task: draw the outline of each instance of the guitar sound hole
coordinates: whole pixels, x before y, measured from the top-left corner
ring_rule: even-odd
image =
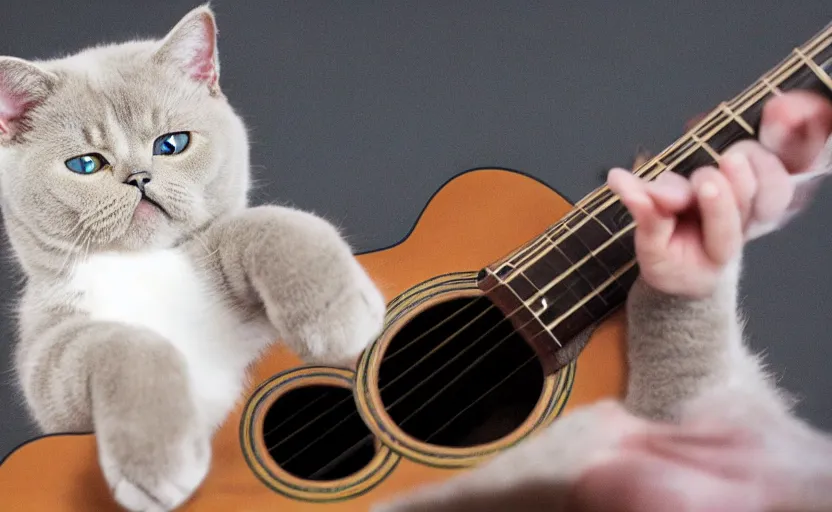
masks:
[[[285,471],[299,478],[314,481],[327,481],[346,477],[360,470],[369,464],[376,453],[374,439],[357,412],[351,390],[341,387],[321,385],[294,388],[275,400],[264,417],[263,428],[265,444],[274,462]]]
[[[502,312],[485,297],[450,300],[433,306],[416,315],[392,339],[383,357],[379,372],[379,387],[385,408],[395,424],[415,439],[434,445],[452,447],[467,447],[495,441],[508,435],[526,420],[538,402],[543,388],[543,370],[532,349],[513,328]]]

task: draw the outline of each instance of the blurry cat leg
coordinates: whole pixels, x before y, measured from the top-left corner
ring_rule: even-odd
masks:
[[[741,262],[738,258],[729,265],[714,293],[707,298],[693,299],[665,294],[651,287],[640,279],[633,286],[627,303],[629,376],[626,405],[632,412],[652,419],[681,420],[687,407],[720,393],[745,397],[745,404],[763,408],[777,414],[788,414],[790,404],[783,394],[778,391],[770,375],[766,374],[759,358],[752,354],[744,339],[742,319],[738,311],[737,297]]]
[[[535,512],[558,512],[572,510],[567,507],[575,481],[590,467],[601,465],[615,457],[622,439],[646,429],[648,422],[629,413],[617,402],[605,401],[577,409],[553,423],[550,427],[510,450],[501,453],[475,469],[443,483],[409,491],[408,495],[375,506],[372,512],[507,512],[512,511]]]

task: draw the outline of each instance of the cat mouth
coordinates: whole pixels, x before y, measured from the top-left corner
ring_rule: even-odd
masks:
[[[136,208],[136,210],[147,208],[154,208],[161,212],[165,217],[170,218],[171,216],[163,206],[159,203],[153,199],[146,193],[142,193],[140,201]]]

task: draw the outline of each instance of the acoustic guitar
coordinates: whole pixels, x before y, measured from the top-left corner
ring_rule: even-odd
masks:
[[[481,169],[464,172],[444,185],[430,200],[408,237],[393,247],[357,256],[389,300],[385,330],[350,369],[306,365],[279,343],[252,369],[254,386],[215,437],[212,468],[203,485],[181,511],[366,511],[375,503],[423,485],[445,480],[532,436],[571,409],[607,397],[623,397],[626,379],[624,300],[638,272],[633,247],[634,222],[609,188],[600,187],[573,206],[544,184],[520,173],[501,169]],[[783,90],[815,90],[832,99],[832,23],[735,98],[720,104],[673,144],[638,167],[636,173],[652,178],[669,169],[684,174],[716,161],[722,151],[737,140],[756,137],[764,101]],[[94,434],[48,435],[22,445],[0,465],[0,511],[118,511],[98,466]]]

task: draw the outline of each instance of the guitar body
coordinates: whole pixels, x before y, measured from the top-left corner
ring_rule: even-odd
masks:
[[[526,243],[564,216],[572,206],[553,190],[535,180],[515,172],[489,169],[462,173],[442,187],[430,201],[409,236],[395,246],[357,256],[390,302],[387,329],[376,346],[368,349],[355,370],[308,367],[282,346],[276,345],[253,369],[252,389],[215,436],[212,468],[205,482],[181,511],[366,511],[375,503],[423,485],[444,480],[508,447],[572,409],[608,397],[622,397],[625,388],[626,368],[623,314],[620,310],[601,324],[576,362],[548,378],[532,365],[526,370],[540,375],[540,397],[524,414],[527,419],[494,439],[470,445],[452,442],[436,445],[391,423],[377,388],[381,349],[423,311],[447,299],[477,297],[476,272]],[[118,510],[99,468],[95,440],[92,434],[43,436],[20,447],[0,465],[0,510],[57,512]],[[328,433],[324,427],[303,438],[282,433],[279,439],[266,441],[269,430],[287,428],[284,424],[295,420],[295,429],[303,427],[295,416],[304,413],[304,401],[283,404],[285,412],[276,420],[267,416],[271,406],[292,390],[307,385],[342,391],[349,399],[332,402],[354,423],[351,432],[363,428],[372,434],[366,461],[330,480],[305,479],[283,470],[269,455],[270,444],[297,445],[294,453]],[[309,460],[308,455],[331,461],[353,445],[342,434],[319,443],[318,453],[299,453],[297,460]],[[338,413],[329,422],[330,430],[339,426]]]

